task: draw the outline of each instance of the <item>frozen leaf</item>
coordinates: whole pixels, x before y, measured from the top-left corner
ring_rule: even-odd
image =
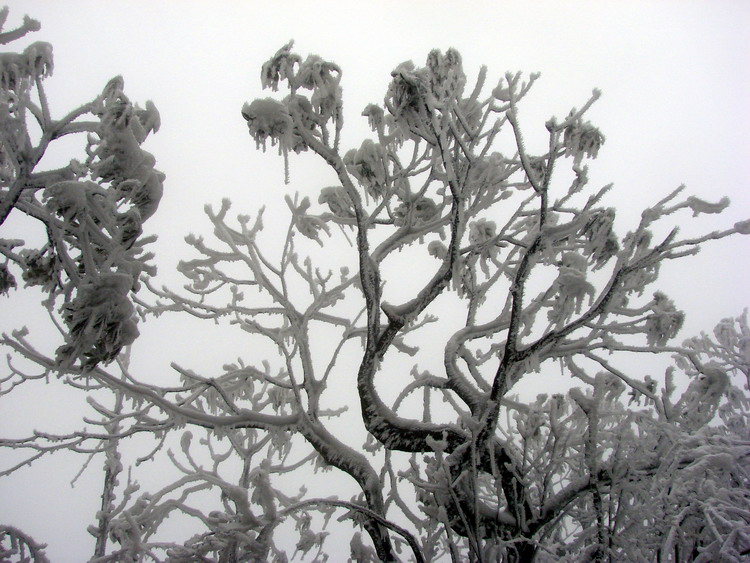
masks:
[[[553,306],[548,313],[548,318],[551,322],[559,324],[565,321],[574,313],[580,312],[584,299],[588,296],[590,304],[595,296],[595,288],[586,278],[587,261],[585,257],[573,252],[567,252],[562,255],[559,267],[559,273],[554,285],[557,295],[553,302]]]
[[[684,314],[676,309],[675,305],[667,296],[660,292],[656,292],[654,296],[652,307],[652,313],[646,318],[646,332],[648,344],[660,346],[666,344],[667,341],[676,336],[682,326],[684,319]]]
[[[124,346],[131,344],[138,335],[133,306],[127,296],[133,284],[132,278],[126,274],[116,273],[107,273],[98,276],[82,284],[75,299],[64,308],[64,318],[70,333],[70,342],[58,349],[58,363],[65,367],[80,358],[84,365],[93,367],[101,362],[107,363],[113,360]]]
[[[188,456],[193,436],[190,431],[183,432],[180,442],[182,451]]]
[[[11,273],[6,264],[0,264],[0,294],[8,295],[9,291],[17,286],[16,281],[14,277]]]
[[[461,57],[458,51],[450,47],[444,55],[437,49],[431,51],[427,58],[426,67],[430,72],[429,80],[433,95],[438,100],[460,98],[463,92],[466,81],[466,77],[463,70]]]
[[[599,210],[592,213],[591,218],[585,226],[583,230],[587,238],[586,252],[589,253],[595,262],[594,270],[601,267],[619,252],[620,246],[616,236],[613,231],[613,226],[616,213],[614,209],[610,208],[603,210]]]
[[[47,205],[51,210],[67,220],[70,220],[87,211],[89,193],[90,194],[101,192],[98,185],[92,182],[65,181],[54,184],[44,191],[44,195],[47,201]]]
[[[315,547],[321,548],[323,543],[328,535],[328,532],[322,532],[316,533],[309,529],[304,529],[300,535],[300,538],[296,545],[295,554],[299,551],[305,556],[309,551]]]
[[[314,90],[311,99],[312,105],[324,121],[333,116],[338,117],[341,107],[341,88],[339,84],[341,76],[341,69],[333,63],[324,60],[316,55],[310,55],[299,67],[296,77],[297,82],[300,87]]]
[[[287,144],[291,138],[293,123],[285,105],[280,101],[269,98],[255,100],[249,104],[243,104],[242,115],[247,122],[250,134],[256,142],[257,146],[265,148],[266,140],[270,138],[272,145],[280,144]]]
[[[331,212],[338,217],[354,217],[354,213],[352,204],[343,186],[323,187],[317,201],[322,204],[327,204]]]
[[[376,563],[378,560],[376,553],[370,546],[365,545],[362,541],[361,532],[355,532],[350,542],[350,560],[356,563]]]
[[[52,74],[53,64],[52,46],[45,42],[35,42],[27,47],[22,53],[0,53],[0,87],[5,90],[9,90],[19,93],[30,87],[30,80],[37,77],[42,78]]]
[[[505,182],[509,174],[505,160],[502,154],[494,151],[491,155],[478,158],[472,163],[467,180],[465,184],[470,194],[474,194],[487,189],[505,189]]]
[[[313,110],[313,105],[309,99],[299,94],[291,95],[284,99],[284,103],[290,116],[297,116],[302,127],[309,131],[315,130],[321,121],[320,116]],[[296,142],[293,150],[297,153],[301,152],[307,148],[302,138],[295,135]]]
[[[275,91],[278,90],[279,82],[283,80],[288,80],[294,76],[294,68],[301,60],[300,56],[291,52],[294,42],[293,40],[282,47],[270,60],[263,64],[261,72],[261,83],[263,88],[270,88]]]
[[[496,226],[495,222],[481,217],[480,219],[469,224],[469,242],[476,245],[480,245],[493,239],[496,235]]]
[[[428,245],[428,254],[442,260],[448,255],[448,250],[444,244],[440,241],[434,240],[436,241],[431,241]]]
[[[384,120],[384,113],[383,109],[379,106],[375,104],[368,104],[362,113],[362,115],[368,118],[368,123],[372,130],[376,132],[383,126]]]
[[[691,430],[696,430],[711,421],[717,410],[721,399],[724,395],[729,385],[729,379],[725,371],[717,365],[709,364],[702,368],[697,377],[692,381],[675,406],[675,411],[682,416],[684,425]]]
[[[595,159],[599,150],[604,143],[605,139],[604,135],[595,127],[588,122],[583,122],[580,120],[576,120],[564,129],[563,141],[566,156],[573,156],[575,165],[579,165],[584,155]]]
[[[343,159],[348,171],[364,186],[372,197],[379,198],[383,196],[385,187],[386,177],[386,170],[384,160],[384,151],[381,145],[367,138],[361,145],[359,149],[353,149],[346,153]]]
[[[324,219],[317,216],[306,214],[311,204],[308,197],[304,197],[298,206],[292,200],[289,196],[285,196],[285,200],[293,214],[293,218],[295,226],[300,233],[306,237],[316,241],[322,246],[323,242],[320,238],[320,231],[330,234],[330,231]]]
[[[386,104],[393,117],[406,136],[413,137],[412,129],[424,135],[428,134],[427,128],[435,101],[430,82],[430,71],[424,68],[416,69],[412,61],[406,61],[398,66],[391,74],[393,78],[389,87],[386,97]]]
[[[408,203],[402,202],[393,210],[394,224],[398,226],[405,224],[407,217],[411,217],[411,224],[416,225],[426,222],[434,218],[438,213],[438,208],[434,201],[426,197],[422,197]]]
[[[702,213],[711,214],[721,213],[725,209],[728,207],[730,202],[728,197],[723,197],[718,203],[710,203],[693,196],[687,198],[686,204],[693,212],[693,216],[696,216]]]
[[[24,249],[21,253],[21,257],[23,261],[23,272],[22,276],[27,286],[40,286],[48,290],[57,285],[57,274],[58,264],[54,254],[48,250],[38,250]]]

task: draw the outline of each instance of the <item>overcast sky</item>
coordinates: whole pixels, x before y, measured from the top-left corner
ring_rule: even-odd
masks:
[[[260,90],[259,66],[292,37],[300,54],[316,53],[339,64],[344,72],[345,149],[360,144],[367,120],[359,115],[367,103],[382,101],[392,69],[408,58],[421,65],[430,49],[456,47],[462,54],[465,71],[473,77],[482,64],[489,66],[489,87],[507,71],[542,72],[536,88],[521,108],[522,125],[529,140],[542,139],[545,121],[553,114],[562,117],[586,100],[595,86],[604,92],[588,116],[608,137],[598,159],[590,163],[593,185],[616,184],[609,203],[635,222],[641,210],[684,182],[689,192],[713,201],[727,194],[733,203],[725,218],[703,222],[711,229],[750,217],[750,59],[750,3],[743,1],[564,2],[436,1],[331,2],[325,1],[246,2],[10,0],[9,27],[15,27],[25,13],[41,21],[43,30],[17,43],[21,46],[39,39],[54,44],[55,74],[47,82],[53,113],[58,117],[95,96],[112,76],[122,74],[127,94],[133,102],[154,101],[162,116],[162,130],[146,144],[167,176],[161,208],[147,228],[159,234],[164,264],[179,257],[178,247],[187,231],[208,231],[202,205],[230,197],[237,211],[252,213],[261,203],[297,190],[310,191],[331,182],[323,168],[308,168],[305,159],[291,160],[291,185],[283,185],[283,163],[274,150],[258,152],[239,113],[243,102],[269,94]],[[722,317],[739,314],[749,303],[748,238],[713,245],[697,259],[666,269],[664,285],[689,316],[682,337],[711,327]],[[29,530],[41,541],[49,541],[52,561],[77,561],[90,552],[84,529],[94,516],[67,518],[59,505],[45,524]],[[0,520],[29,527],[26,521],[14,520],[19,490],[34,480],[0,480]],[[26,502],[32,514],[39,509],[38,500]],[[58,478],[62,488],[73,476],[67,473]],[[63,163],[81,152],[59,155]],[[78,489],[75,498],[85,498],[87,491]]]

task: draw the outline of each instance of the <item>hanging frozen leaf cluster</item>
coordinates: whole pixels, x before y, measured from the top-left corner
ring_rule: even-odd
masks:
[[[285,158],[285,180],[289,182],[288,161],[289,150],[297,153],[308,150],[308,134],[317,142],[328,143],[331,126],[334,130],[335,146],[337,146],[343,120],[340,83],[341,71],[336,65],[316,55],[310,55],[305,60],[291,51],[294,42],[290,41],[276,53],[274,57],[264,64],[261,73],[261,86],[277,91],[281,83],[286,82],[291,93],[281,101],[273,98],[257,99],[244,105],[241,112],[248,125],[249,132],[258,146],[266,147],[266,141],[270,138],[272,146],[278,145],[280,154]]]
[[[270,138],[272,145],[279,144],[281,150],[287,151],[291,144],[291,134],[293,126],[292,119],[284,104],[271,98],[255,100],[243,108],[242,114],[248,123],[248,128],[251,136],[255,139],[257,144],[265,148],[266,141]]]
[[[132,105],[122,91],[122,81],[118,78],[111,82],[101,109],[101,135],[90,139],[89,152],[93,178],[103,182],[108,182],[119,198],[119,202],[124,202],[131,205],[131,216],[143,222],[154,214],[162,196],[164,175],[154,169],[155,161],[154,157],[139,147],[151,133],[158,131],[160,124],[160,117],[153,103],[149,101],[144,109]]]
[[[344,155],[344,161],[350,174],[356,178],[366,189],[370,196],[374,198],[381,198],[384,194],[386,178],[385,163],[384,164],[385,153],[382,147],[377,143],[367,138],[358,149],[352,149]]]
[[[652,307],[652,312],[646,319],[646,336],[649,344],[663,345],[676,336],[682,326],[684,318],[684,313],[677,311],[673,302],[664,294],[660,292],[655,292]]]
[[[16,286],[18,272],[27,286],[40,286],[48,295],[48,303],[56,305],[68,330],[58,358],[61,369],[69,367],[78,360],[88,367],[112,361],[123,347],[133,342],[137,334],[130,292],[138,289],[141,272],[154,272],[142,247],[151,239],[142,236],[144,222],[154,214],[162,195],[164,175],[155,169],[155,158],[140,147],[149,135],[159,129],[159,115],[153,103],[147,102],[144,109],[131,103],[123,91],[123,78],[113,78],[96,98],[59,119],[52,117],[44,88],[44,79],[51,75],[53,66],[51,45],[37,42],[18,53],[8,52],[0,56],[0,224],[11,215],[25,215],[31,225],[36,224],[46,235],[46,243],[35,249],[19,238],[0,238],[0,252],[4,257],[3,294]],[[86,160],[73,160],[65,167],[43,171],[39,162],[58,138],[86,135]],[[3,44],[40,27],[27,19],[21,28],[0,35]],[[3,24],[8,14],[5,9],[2,14]],[[42,132],[34,135],[33,125]]]
[[[595,287],[586,279],[587,263],[586,257],[574,252],[564,252],[561,257],[559,265],[558,276],[555,283],[556,296],[553,300],[553,304],[548,313],[549,320],[555,324],[560,325],[571,318],[574,313],[579,313],[586,302],[590,305],[595,293]]]
[[[75,298],[63,308],[63,317],[68,327],[71,342],[58,349],[57,355],[62,367],[68,367],[79,358],[85,366],[93,366],[101,362],[110,363],[124,347],[134,342],[138,334],[135,318],[135,310],[128,297],[133,281],[130,275],[118,273],[104,273],[89,281],[83,281],[79,287]]]
[[[579,119],[576,119],[564,128],[563,142],[566,156],[572,156],[576,165],[580,164],[584,157],[596,158],[601,147],[604,144],[605,138],[598,129],[588,122],[583,122]]]

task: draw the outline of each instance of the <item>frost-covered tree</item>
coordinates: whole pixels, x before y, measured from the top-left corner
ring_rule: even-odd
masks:
[[[102,508],[89,530],[98,539],[94,560],[249,561],[326,560],[328,526],[348,526],[352,561],[739,561],[750,553],[748,390],[750,343],[746,316],[722,321],[713,335],[675,343],[684,316],[669,297],[655,288],[662,264],[694,255],[703,244],[737,233],[750,235],[750,220],[702,235],[681,236],[673,223],[726,209],[728,200],[710,203],[676,190],[644,209],[640,221],[619,235],[615,208],[606,205],[608,188],[591,188],[586,167],[604,145],[604,135],[584,117],[599,93],[564,117],[547,121],[548,147],[541,155],[528,153],[519,124],[519,107],[538,77],[508,73],[487,89],[485,67],[469,85],[458,51],[431,51],[423,67],[407,62],[396,66],[383,102],[363,109],[373,134],[355,147],[343,147],[342,69],[315,55],[301,57],[289,42],[263,65],[260,81],[273,95],[246,103],[240,112],[258,148],[276,147],[286,162],[292,153],[312,152],[338,181],[311,194],[286,196],[289,223],[279,240],[278,229],[264,229],[263,211],[231,216],[229,199],[205,208],[214,237],[187,236],[194,256],[179,265],[188,283],[181,291],[157,286],[143,254],[140,224],[156,210],[163,178],[140,145],[159,120],[150,103],[142,110],[127,99],[117,78],[94,101],[59,121],[48,116],[35,54],[4,55],[2,91],[8,101],[3,130],[3,206],[42,222],[50,240],[33,254],[46,265],[47,308],[66,343],[50,351],[23,330],[1,337],[12,356],[36,366],[36,373],[10,363],[1,391],[55,374],[90,396],[98,431],[35,435],[1,444],[28,451],[30,461],[61,448],[104,455],[105,483]],[[243,344],[218,375],[204,374],[174,362],[175,384],[161,387],[132,372],[120,351],[137,337],[135,309],[143,315],[186,315],[240,332]],[[144,434],[155,442],[136,462],[159,459],[175,471],[171,484],[146,492],[125,471],[122,453],[129,439]],[[47,144],[63,134],[88,132],[87,158],[60,171],[33,172]],[[17,268],[28,284],[37,283],[23,241],[3,240],[5,289],[10,291]],[[323,498],[312,493],[316,471],[353,493]],[[164,539],[159,532],[173,516],[192,521],[190,537]],[[635,358],[646,355],[674,358],[663,376],[649,375]],[[534,395],[536,380],[559,373],[561,392]],[[26,122],[30,114],[42,131],[35,149]],[[295,540],[277,530],[294,525]]]

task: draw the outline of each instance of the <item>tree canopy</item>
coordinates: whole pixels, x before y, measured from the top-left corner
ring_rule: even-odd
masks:
[[[383,101],[362,108],[372,134],[355,146],[343,147],[343,71],[335,62],[296,52],[291,41],[264,63],[259,76],[268,96],[249,100],[239,112],[257,149],[276,149],[284,158],[283,180],[293,184],[287,161],[306,151],[331,171],[337,182],[306,194],[281,193],[289,210],[270,220],[261,208],[235,215],[228,199],[204,208],[214,236],[187,235],[190,256],[179,267],[184,287],[159,287],[143,224],[155,214],[167,182],[143,144],[161,125],[155,104],[130,101],[122,77],[115,77],[90,101],[60,117],[52,116],[43,83],[52,72],[52,47],[44,42],[0,55],[0,223],[19,217],[43,233],[40,245],[2,231],[0,289],[11,300],[21,284],[42,288],[54,338],[19,328],[0,337],[9,354],[0,393],[49,382],[85,395],[91,408],[75,432],[36,431],[30,436],[0,438],[0,445],[25,456],[0,470],[6,476],[61,450],[79,452],[102,466],[102,504],[88,529],[96,541],[91,561],[325,561],[330,548],[329,533],[344,534],[352,561],[739,561],[750,553],[749,439],[750,333],[746,313],[720,321],[714,331],[678,342],[684,315],[658,285],[661,268],[673,260],[693,260],[700,247],[730,236],[750,234],[750,220],[686,236],[675,226],[725,211],[730,200],[705,201],[679,188],[650,201],[637,222],[623,230],[608,199],[611,186],[591,186],[588,166],[606,146],[604,134],[586,117],[599,92],[565,115],[543,123],[549,145],[541,155],[527,152],[518,112],[539,76],[509,73],[489,85],[485,66],[470,81],[458,50],[432,50],[421,67],[409,61],[396,65]],[[218,373],[199,373],[176,358],[167,385],[129,369],[130,347],[153,316],[185,316],[238,332],[238,349]],[[85,153],[56,170],[39,165],[52,144],[67,136],[85,137]],[[41,555],[40,540],[10,525],[0,528],[0,553]],[[146,462],[171,476],[166,487],[145,491],[128,470]],[[19,28],[0,34],[4,45],[40,28],[28,17]],[[663,372],[651,372],[641,357],[663,358]],[[172,520],[186,522],[182,536],[168,528]],[[333,482],[335,497],[315,494]]]

